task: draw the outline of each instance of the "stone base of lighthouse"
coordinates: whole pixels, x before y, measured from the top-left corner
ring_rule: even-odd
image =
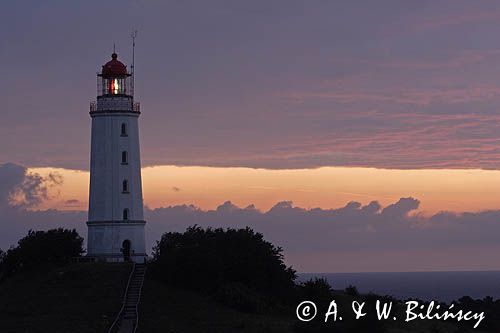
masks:
[[[147,257],[145,246],[145,221],[110,221],[108,222],[94,221],[87,222],[88,230],[88,243],[87,256],[95,258],[100,261],[115,262],[132,261],[140,263],[144,262]]]

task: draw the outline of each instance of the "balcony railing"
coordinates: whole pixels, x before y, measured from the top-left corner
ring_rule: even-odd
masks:
[[[132,102],[131,108],[132,112],[140,113],[140,103],[138,102]],[[98,103],[95,101],[91,101],[90,104],[90,112],[97,112],[98,110]]]
[[[133,102],[133,109],[132,107],[133,112],[141,113],[140,112],[140,104],[139,102],[135,102],[134,104]]]

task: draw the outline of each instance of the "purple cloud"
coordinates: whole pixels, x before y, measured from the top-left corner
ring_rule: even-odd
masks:
[[[89,132],[88,102],[95,97],[95,72],[108,58],[114,40],[121,59],[130,64],[127,17],[134,12],[139,33],[136,63],[137,74],[136,83],[137,99],[142,102],[141,135],[144,166],[160,164],[297,168],[332,165],[398,168],[498,168],[500,133],[497,110],[500,103],[497,36],[499,7],[493,2],[448,1],[417,4],[386,0],[372,4],[323,2],[314,4],[256,1],[251,4],[216,2],[201,5],[195,2],[161,3],[140,6],[125,2],[119,7],[99,4],[101,10],[96,13],[94,4],[86,2],[68,7],[60,3],[45,9],[29,3],[6,4],[4,24],[12,28],[1,43],[8,52],[0,53],[0,62],[6,64],[4,76],[11,79],[0,84],[0,98],[3,102],[0,129],[0,162],[13,161],[30,166],[55,166],[79,169],[88,169]],[[113,10],[114,17],[105,14]]]

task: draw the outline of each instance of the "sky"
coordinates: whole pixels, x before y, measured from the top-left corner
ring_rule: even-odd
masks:
[[[68,2],[6,1],[0,13],[0,71],[5,79],[0,81],[0,193],[0,211],[10,212],[0,219],[0,249],[14,243],[30,226],[47,227],[55,222],[78,226],[83,235],[87,205],[90,134],[89,102],[96,98],[96,73],[109,58],[115,44],[119,59],[130,65],[132,30],[137,29],[135,98],[141,103],[140,132],[146,214],[152,220],[148,238],[151,245],[163,232],[190,225],[198,219],[207,225],[229,225],[234,216],[263,231],[266,237],[285,247],[287,260],[302,271],[350,271],[478,269],[500,269],[500,263],[491,254],[500,251],[500,244],[488,241],[500,210],[500,79],[500,3],[489,1],[311,1],[100,1]],[[339,225],[350,222],[364,226],[346,233],[367,242],[359,249],[338,239]],[[414,242],[409,249],[401,241],[388,248],[387,239],[407,237]],[[272,213],[277,207],[291,215],[286,223]],[[394,217],[383,210],[394,205],[403,213]],[[380,207],[365,214],[363,208],[375,203]],[[446,241],[446,231],[457,236]],[[325,234],[324,224],[333,223]],[[399,230],[396,220],[406,225]],[[351,208],[355,215],[343,214]]]
[[[343,167],[326,167],[310,169],[259,169],[251,168],[183,166],[157,166],[143,168],[142,173],[145,205],[153,209],[171,205],[192,204],[203,209],[212,209],[229,199],[239,206],[253,205],[264,211],[268,210],[280,201],[293,201],[296,205],[306,208],[338,208],[351,201],[355,201],[367,204],[374,200],[382,204],[389,204],[403,197],[414,196],[420,200],[419,213],[427,216],[444,210],[459,212],[476,211],[499,208],[497,197],[500,197],[500,171],[493,170],[463,169],[447,170],[435,169],[407,170]],[[38,209],[85,210],[88,206],[89,173],[85,171],[49,168],[33,168],[26,171],[48,179],[52,176],[56,176],[64,181],[48,188],[46,199],[37,205]]]

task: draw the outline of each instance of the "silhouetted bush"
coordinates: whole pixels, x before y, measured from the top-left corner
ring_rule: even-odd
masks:
[[[299,291],[299,295],[298,295],[300,299],[314,301],[314,302],[323,306],[329,304],[332,298],[332,288],[328,282],[325,278],[315,278],[313,279],[309,279],[308,281],[300,283],[298,286]]]
[[[82,256],[83,251],[83,239],[74,229],[70,230],[59,228],[46,231],[34,231],[30,230],[26,236],[18,241],[18,245],[9,249],[2,257],[0,264],[0,271],[5,275],[10,275],[19,271],[27,270],[44,265],[58,265],[68,263],[72,257]]]
[[[359,295],[359,293],[356,287],[352,285],[350,285],[344,289],[346,294],[351,296],[358,297]]]
[[[197,226],[188,228],[184,233],[173,232],[165,233],[157,243],[153,250],[153,259],[151,265],[151,273],[159,279],[169,284],[199,291],[214,293],[218,291],[223,295],[234,294],[228,298],[243,298],[250,291],[269,296],[278,297],[282,299],[293,297],[295,272],[292,268],[285,265],[281,247],[276,247],[263,239],[263,235],[255,232],[249,228],[243,229],[203,229]],[[248,300],[242,303],[253,303]]]

